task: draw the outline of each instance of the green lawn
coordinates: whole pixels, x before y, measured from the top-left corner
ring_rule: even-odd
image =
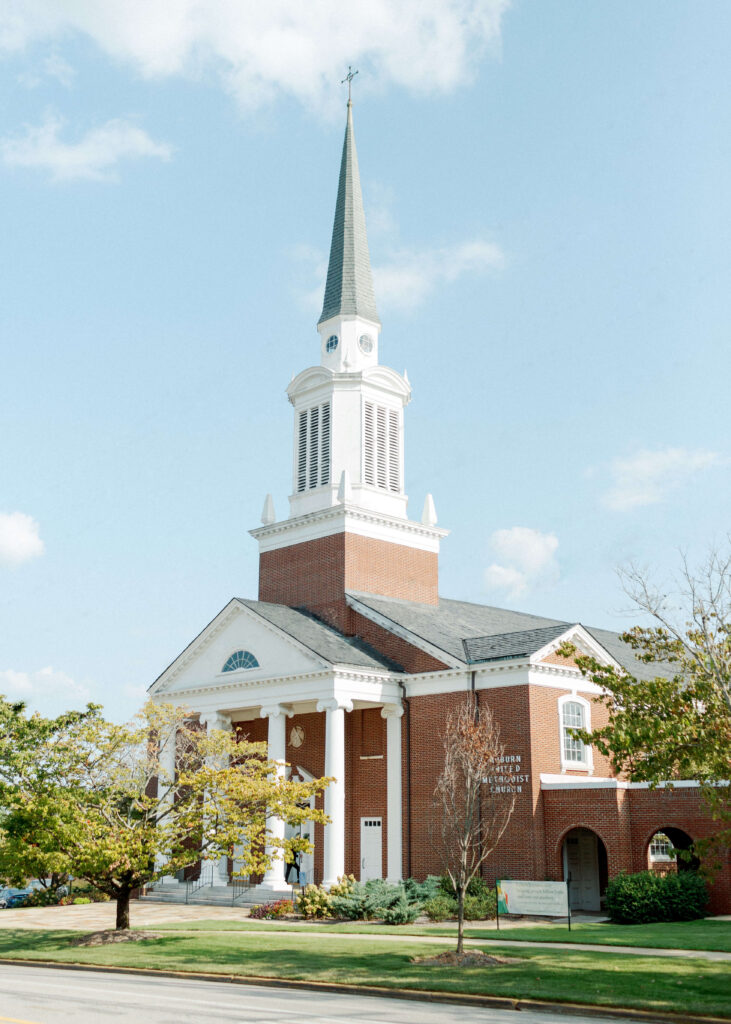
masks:
[[[466,929],[467,938],[499,941],[500,938],[530,942],[565,942],[648,947],[663,949],[681,949],[731,952],[731,921],[708,919],[697,921],[625,926],[621,925],[576,923],[570,933],[565,925],[548,924],[532,927],[517,927],[501,926],[499,932],[472,924]],[[455,936],[457,930],[452,926],[390,926],[357,922],[305,923],[207,920],[203,921],[156,925],[156,930],[213,931],[250,931],[275,929],[285,932],[307,932],[311,934],[320,931],[381,935],[389,933],[404,936]],[[134,924],[134,906],[131,918]]]
[[[564,1001],[580,1001],[588,1004],[716,1015],[731,1019],[730,965],[693,959],[652,958],[605,953],[491,946],[489,951],[519,958],[517,963],[495,968],[476,967],[459,970],[411,964],[410,957],[438,952],[441,946],[427,945],[405,935],[402,942],[361,941],[345,937],[319,944],[303,941],[301,934],[210,931],[169,932],[162,938],[138,943],[79,949],[69,945],[78,932],[0,930],[0,957],[39,959],[104,965],[172,969],[371,985],[448,992],[462,992]]]

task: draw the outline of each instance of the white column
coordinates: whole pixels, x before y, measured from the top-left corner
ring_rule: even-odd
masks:
[[[228,715],[219,711],[201,713],[200,718],[201,724],[205,726],[209,733],[213,728],[225,731],[231,731],[231,721]],[[228,875],[228,857],[224,856],[211,863],[212,873],[212,886],[228,886],[229,882]],[[201,870],[205,869],[205,860]]]
[[[394,884],[402,879],[402,773],[401,719],[404,709],[399,705],[385,705],[381,711],[381,716],[386,719],[387,735],[386,751],[387,757],[387,880]]]
[[[262,707],[260,714],[268,719],[268,759],[276,764],[275,774],[279,777],[284,777],[286,756],[286,719],[293,713],[282,705]],[[275,845],[267,844],[266,853],[274,858],[263,876],[262,887],[277,891],[284,891],[287,887],[284,872],[284,858]],[[283,819],[273,816],[267,819],[267,829],[273,837],[282,841],[285,837],[285,823]]]
[[[352,703],[334,698],[318,701],[317,712],[326,712],[325,763],[325,776],[334,777],[334,781],[329,784],[324,795],[324,810],[331,820],[324,828],[324,872],[323,885],[328,888],[337,882],[337,878],[345,874],[345,726],[344,713],[352,709]]]
[[[168,793],[164,798],[160,797],[160,810],[164,812],[174,799],[174,786],[176,774],[176,749],[177,729],[173,728],[162,741],[159,753],[159,765],[162,778],[158,779],[158,788],[168,789]],[[168,857],[158,853],[156,866],[159,871],[168,862]],[[177,884],[178,880],[175,875],[164,875],[161,880],[165,884]]]

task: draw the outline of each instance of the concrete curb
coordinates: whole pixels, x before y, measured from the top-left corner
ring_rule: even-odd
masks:
[[[187,971],[159,970],[151,968],[112,967],[80,963],[9,958],[0,958],[0,965],[14,965],[124,975],[186,979],[251,986],[358,995],[519,1011],[535,1011],[572,1016],[584,1016],[622,1020],[638,1020],[646,1024],[729,1024],[729,1018],[668,1013],[571,1003],[564,1003],[506,997],[451,993],[322,982],[315,982],[254,976],[245,976]]]

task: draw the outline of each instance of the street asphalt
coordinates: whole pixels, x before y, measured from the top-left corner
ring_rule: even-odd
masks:
[[[99,1024],[105,1022],[140,1024],[199,1024],[203,1022],[236,1022],[240,1024],[353,1024],[516,1024],[553,1024],[559,1017],[555,1014],[467,1007],[446,1004],[332,993],[290,990],[183,979],[155,978],[26,966],[0,965],[0,1024]],[[571,1015],[571,1024],[599,1024],[604,1018]]]

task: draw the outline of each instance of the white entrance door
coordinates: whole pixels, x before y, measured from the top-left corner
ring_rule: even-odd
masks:
[[[360,845],[361,860],[360,881],[383,878],[382,849],[382,818],[365,817],[361,818]]]
[[[576,829],[567,836],[564,845],[564,863],[565,877],[570,879],[570,901],[572,910],[600,911],[600,894],[597,835],[588,829]]]

